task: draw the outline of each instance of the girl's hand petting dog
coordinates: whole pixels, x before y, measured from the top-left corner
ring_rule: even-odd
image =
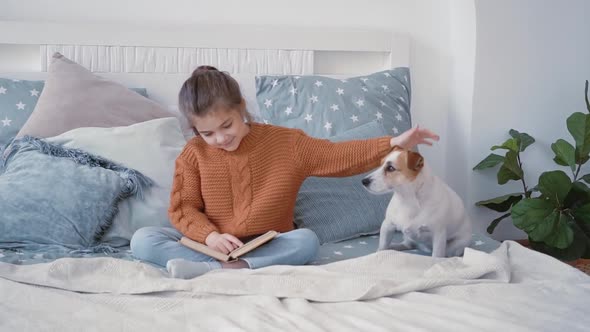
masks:
[[[242,246],[243,244],[239,239],[234,236],[230,234],[225,233],[221,234],[217,232],[211,232],[207,237],[205,241],[207,246],[222,253],[227,254],[232,251]]]
[[[439,140],[439,136],[427,129],[417,126],[410,129],[399,135],[392,138],[390,143],[391,147],[398,146],[409,150],[420,144],[432,145],[432,140],[437,141]]]

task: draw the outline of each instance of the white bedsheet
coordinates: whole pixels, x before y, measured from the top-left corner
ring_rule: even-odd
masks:
[[[326,265],[297,267],[277,266],[254,270],[215,271],[193,280],[168,279],[161,271],[145,264],[110,258],[64,258],[54,262],[32,265],[15,265],[0,263],[0,331],[138,331],[165,330],[172,331],[293,330],[316,331],[390,331],[394,330],[467,331],[586,331],[590,325],[590,277],[554,259],[525,248],[514,242],[508,241],[491,254],[468,249],[463,258],[435,259],[429,257],[390,251]]]

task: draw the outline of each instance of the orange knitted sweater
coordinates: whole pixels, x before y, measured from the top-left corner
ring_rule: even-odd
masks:
[[[189,141],[177,159],[169,210],[169,216],[172,223],[183,235],[202,243],[211,232],[228,233],[240,238],[261,234],[270,230],[285,232],[293,229],[293,213],[297,195],[302,182],[309,176],[326,176],[337,177],[350,176],[368,171],[378,166],[381,160],[390,150],[390,137],[334,143],[327,140],[309,137],[300,130],[268,125],[253,123],[249,132],[242,140],[237,150],[230,152],[209,146],[202,138],[196,137]]]

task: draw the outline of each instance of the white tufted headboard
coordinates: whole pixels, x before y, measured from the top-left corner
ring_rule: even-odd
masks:
[[[358,30],[347,28],[323,28],[272,26],[230,25],[145,25],[97,23],[68,23],[29,21],[0,21],[0,31],[9,32],[0,34],[0,76],[28,79],[42,79],[51,55],[57,51],[103,76],[129,86],[139,86],[147,88],[150,98],[169,106],[175,105],[180,85],[197,65],[209,64],[229,72],[241,82],[245,90],[254,90],[253,76],[263,74],[316,74],[334,76],[360,75],[398,66],[409,66],[409,39],[403,35],[377,30]],[[255,91],[246,91],[247,96]]]

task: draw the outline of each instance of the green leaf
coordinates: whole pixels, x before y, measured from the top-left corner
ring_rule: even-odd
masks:
[[[589,83],[587,79],[585,82],[585,101],[588,112],[590,112],[590,103],[588,97],[588,91]]]
[[[576,165],[575,148],[568,142],[562,139],[558,139],[556,142],[551,145],[551,149],[554,151],[555,155],[554,161],[558,164],[564,166],[569,166],[575,172]]]
[[[563,206],[565,200],[572,187],[572,183],[570,178],[563,171],[557,170],[559,171],[554,171],[546,172],[542,173],[539,178],[539,182],[538,186],[541,193],[546,197],[553,202],[555,206]]]
[[[492,150],[503,149],[518,152],[520,151],[519,143],[516,138],[511,138],[507,140],[501,145],[499,145],[501,146],[495,145],[490,149]]]
[[[487,229],[488,234],[492,234],[499,223],[501,221],[506,218],[510,216],[510,213],[507,213],[493,220],[490,224]]]
[[[512,128],[509,132],[509,133],[512,137],[516,139],[519,146],[521,152],[523,151],[529,146],[535,142],[535,139],[526,133],[521,133],[513,129]]]
[[[572,243],[574,238],[574,233],[569,224],[573,222],[573,218],[565,213],[558,213],[558,218],[556,222],[550,231],[545,238],[544,241],[546,244],[560,249],[564,249],[569,247]]]
[[[574,221],[570,216],[556,209],[550,201],[536,198],[532,199],[525,199],[516,204],[512,209],[511,214],[515,226],[525,231],[533,241],[542,242],[550,246],[562,249],[566,248],[573,242],[573,232],[568,223]]]
[[[582,176],[580,179],[590,184],[590,174],[585,174],[587,175]]]
[[[523,172],[519,165],[517,158],[517,153],[513,151],[508,151],[506,154],[504,163],[500,169],[497,175],[498,183],[500,184],[504,184],[511,180],[520,180],[523,176]]]
[[[573,214],[576,220],[578,220],[587,224],[590,226],[590,203],[589,203],[573,210]]]
[[[590,114],[585,114],[578,112],[571,115],[567,120],[567,126],[570,133],[575,140],[576,145],[575,149],[576,153],[576,161],[581,162],[585,158],[587,158],[590,152]]]
[[[578,208],[583,205],[590,201],[590,188],[581,181],[575,181],[572,185],[572,187],[565,200],[564,207],[568,207],[573,209]]]
[[[551,202],[547,200],[536,198],[532,198],[528,199],[523,199],[512,207],[511,214],[512,219],[515,226],[521,229],[530,235],[547,217],[551,215],[555,208]],[[542,240],[542,238],[538,239],[534,237],[535,240]]]
[[[493,167],[503,162],[505,158],[503,156],[495,154],[494,155],[493,153],[489,155],[472,169],[475,170],[480,170]]]
[[[476,206],[484,206],[490,209],[494,210],[498,212],[502,212],[509,211],[510,207],[522,199],[523,195],[522,193],[512,193],[487,200],[476,202]]]
[[[555,247],[550,246],[542,242],[530,241],[531,247],[536,250],[547,254],[552,256],[558,259],[566,261],[571,261],[585,256],[590,249],[590,239],[577,227],[575,223],[570,223],[571,226],[574,232],[574,236],[571,245],[564,249],[560,249]]]

